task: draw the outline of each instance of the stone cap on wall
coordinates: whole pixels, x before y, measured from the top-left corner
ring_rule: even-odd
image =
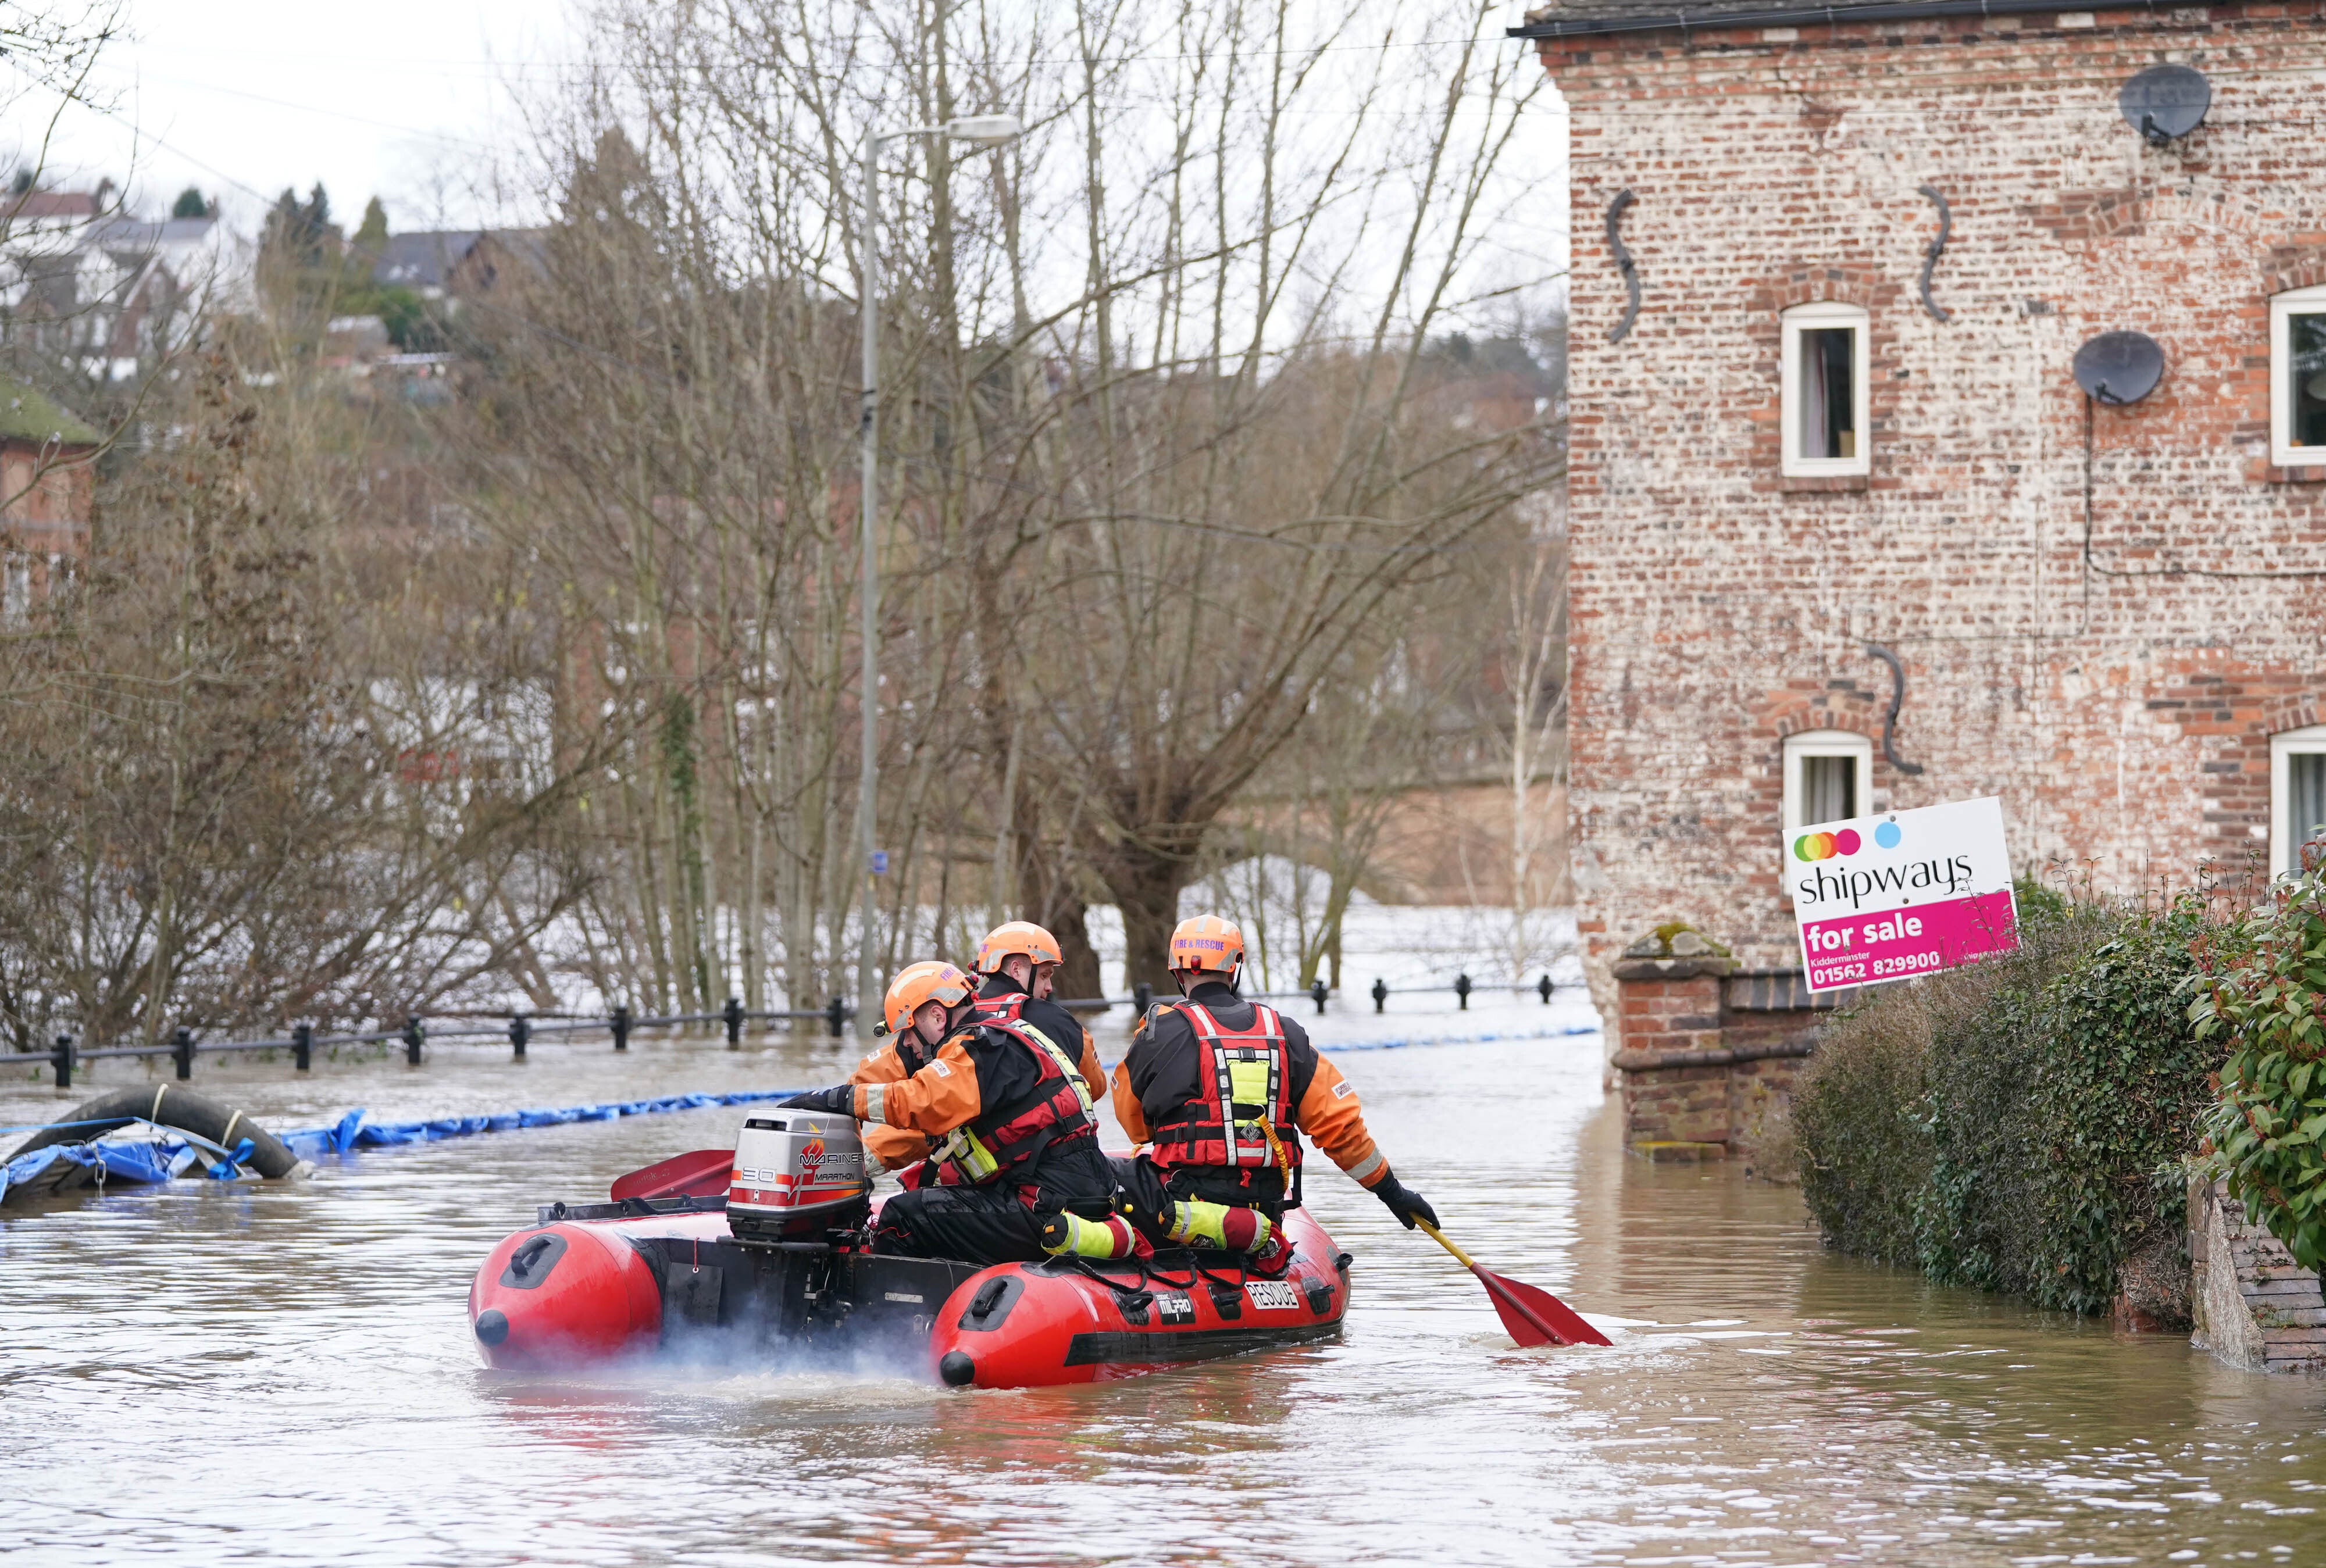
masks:
[[[1689,979],[1706,975],[1726,976],[1735,967],[1730,951],[1682,921],[1662,923],[1628,945],[1611,968],[1617,980]]]

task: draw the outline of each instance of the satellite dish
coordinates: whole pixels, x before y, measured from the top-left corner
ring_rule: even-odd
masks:
[[[2152,67],[2127,79],[2119,91],[2119,107],[2124,118],[2152,145],[2161,147],[2194,131],[2203,121],[2210,104],[2210,84],[2200,71],[2184,65],[2166,64]]]
[[[2147,395],[2160,382],[2164,364],[2163,350],[2154,339],[2135,331],[2115,331],[2100,334],[2083,344],[2073,357],[2073,375],[2083,390],[2098,403],[2127,405]]]

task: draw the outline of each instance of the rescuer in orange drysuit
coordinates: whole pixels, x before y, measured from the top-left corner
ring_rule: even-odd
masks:
[[[795,1097],[786,1106],[854,1115],[883,1163],[910,1148],[885,1137],[882,1128],[919,1135],[929,1146],[908,1189],[885,1202],[872,1239],[875,1252],[991,1263],[1033,1260],[1043,1257],[1045,1217],[1069,1203],[1105,1215],[1113,1202],[1112,1171],[1097,1143],[1096,1118],[1082,1063],[1020,1008],[975,1002],[967,975],[949,965],[924,962],[898,973],[883,1005],[886,1025],[898,1037],[894,1056],[904,1075],[889,1077],[879,1052],[859,1067],[859,1081]]]
[[[1116,1118],[1134,1142],[1154,1146],[1114,1166],[1130,1215],[1156,1241],[1251,1253],[1262,1268],[1289,1261],[1275,1226],[1284,1210],[1299,1202],[1301,1132],[1383,1203],[1408,1229],[1419,1219],[1437,1226],[1437,1215],[1425,1200],[1398,1182],[1367,1130],[1353,1085],[1310,1044],[1299,1025],[1236,993],[1244,945],[1239,929],[1214,915],[1182,921],[1170,938],[1170,966],[1185,1000],[1157,1005],[1137,1027],[1129,1052],[1113,1073],[1112,1097]]]
[[[1094,1099],[1106,1081],[1091,1035],[1066,1009],[1051,1000],[1055,973],[1063,958],[1058,942],[1045,929],[1029,922],[1009,922],[992,930],[981,942],[972,968],[983,979],[974,1002],[977,1014],[1009,1014],[1013,1007],[1053,1041],[1075,1053],[1084,1083]],[[863,1057],[851,1075],[851,1085],[900,1082],[926,1063],[943,1035],[925,1044],[916,1031],[889,1023],[889,1041]],[[929,1155],[933,1141],[921,1132],[879,1124],[867,1124],[861,1129],[865,1146],[885,1169],[898,1173],[908,1188],[918,1180],[918,1167]],[[906,974],[931,967],[923,963],[900,973],[897,983],[903,985]]]

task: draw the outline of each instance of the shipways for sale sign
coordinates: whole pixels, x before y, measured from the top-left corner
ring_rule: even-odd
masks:
[[[1989,797],[1807,827],[1791,835],[1784,847],[1785,871],[1799,925],[1809,987],[1813,991],[1878,983],[1940,971],[2017,945],[2015,911],[1999,799]]]

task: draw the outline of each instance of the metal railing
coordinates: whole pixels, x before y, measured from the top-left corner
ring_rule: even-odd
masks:
[[[607,1031],[616,1052],[627,1052],[632,1032],[644,1029],[723,1024],[728,1045],[739,1048],[744,1024],[753,1021],[822,1021],[832,1038],[842,1038],[855,1010],[843,998],[835,997],[823,1008],[811,1010],[749,1010],[732,996],[718,1012],[640,1016],[620,1005],[606,1015],[548,1014],[463,1015],[469,1018],[507,1016],[507,1025],[498,1027],[432,1027],[421,1017],[410,1016],[395,1029],[321,1035],[309,1024],[295,1025],[284,1038],[219,1042],[200,1042],[190,1026],[178,1026],[168,1044],[81,1049],[71,1034],[60,1034],[48,1052],[0,1053],[0,1065],[51,1066],[58,1088],[70,1088],[77,1064],[111,1058],[172,1058],[177,1080],[190,1081],[197,1054],[289,1050],[297,1072],[311,1071],[315,1048],[402,1042],[409,1065],[419,1066],[428,1042],[507,1038],[516,1059],[525,1058],[530,1041],[536,1036]]]
[[[1385,1000],[1391,995],[1438,995],[1449,990],[1457,997],[1458,1010],[1466,1011],[1470,996],[1478,990],[1505,988],[1518,992],[1535,992],[1547,1007],[1560,986],[1546,972],[1533,984],[1515,983],[1503,987],[1481,987],[1462,972],[1450,985],[1391,988],[1377,977],[1370,991],[1377,1015],[1385,1011]],[[1132,1004],[1136,1016],[1143,1018],[1158,995],[1155,988],[1143,983],[1134,987],[1129,998],[1094,998],[1065,1000],[1062,1005],[1075,1009],[1108,1007],[1126,1000]],[[1304,990],[1242,993],[1251,999],[1268,1000],[1307,999],[1314,1002],[1318,1016],[1326,1014],[1327,1000],[1336,993],[1319,979]]]
[[[196,1055],[259,1051],[290,1051],[296,1071],[310,1072],[315,1048],[402,1043],[408,1065],[421,1066],[427,1043],[507,1038],[516,1059],[523,1059],[534,1037],[607,1031],[615,1052],[626,1052],[633,1031],[721,1024],[730,1047],[739,1047],[746,1022],[821,1021],[833,1039],[843,1038],[856,1010],[844,997],[833,997],[823,1008],[808,1010],[750,1010],[732,996],[718,1012],[640,1016],[620,1005],[603,1016],[553,1012],[449,1015],[455,1026],[432,1028],[418,1016],[393,1029],[319,1035],[312,1025],[297,1025],[284,1038],[223,1042],[200,1042],[190,1026],[178,1026],[168,1044],[81,1049],[71,1034],[59,1034],[48,1051],[0,1053],[0,1067],[47,1065],[54,1071],[56,1088],[69,1088],[78,1064],[107,1059],[171,1057],[179,1081],[190,1081]],[[1378,978],[1369,991],[1378,1015],[1390,996],[1454,993],[1463,1012],[1475,991],[1490,988],[1534,991],[1547,1007],[1559,988],[1547,972],[1532,986],[1479,987],[1464,972],[1451,985],[1391,988]],[[1061,1005],[1074,1010],[1103,1010],[1127,1004],[1142,1018],[1157,998],[1156,988],[1141,983],[1126,997],[1062,998]],[[1334,992],[1319,979],[1305,990],[1246,993],[1255,1000],[1307,999],[1322,1016]],[[498,1027],[459,1027],[459,1020],[506,1018]]]

